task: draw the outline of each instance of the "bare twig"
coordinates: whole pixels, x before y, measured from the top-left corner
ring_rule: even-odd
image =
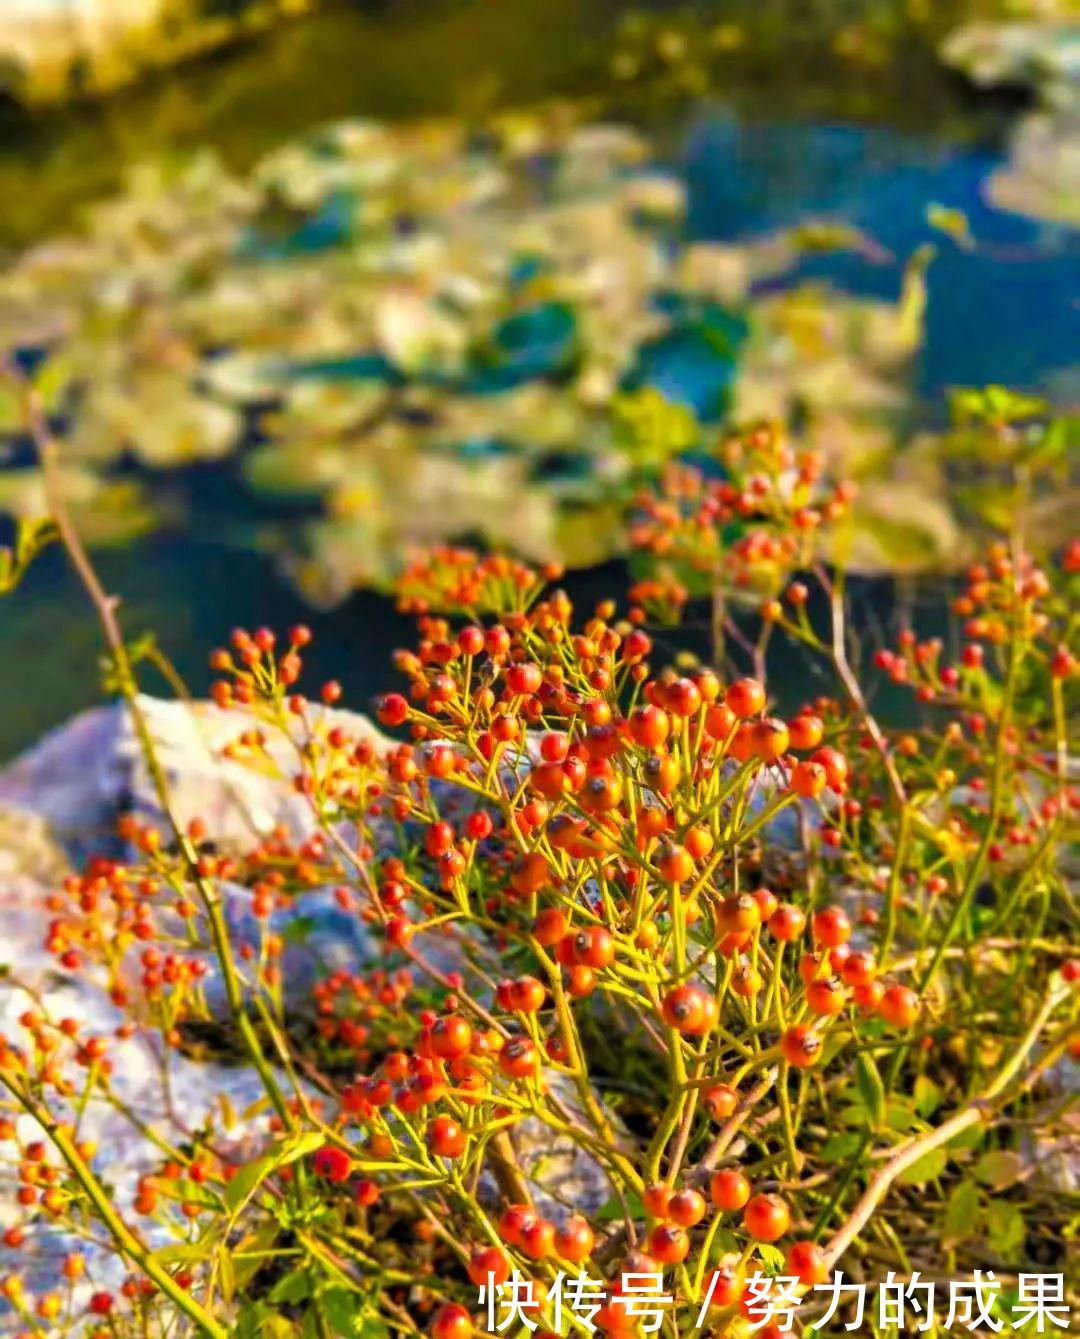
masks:
[[[1058,988],[1050,991],[1023,1039],[1004,1067],[982,1095],[966,1104],[938,1127],[903,1144],[874,1175],[852,1212],[825,1247],[825,1255],[830,1264],[834,1264],[868,1223],[877,1207],[897,1178],[923,1156],[947,1143],[964,1130],[986,1119],[993,1110],[1003,1092],[1009,1087],[1027,1056],[1036,1043],[1054,1008],[1065,996],[1064,990]],[[1026,1076],[1022,1087],[1028,1088],[1043,1068],[1041,1062]]]

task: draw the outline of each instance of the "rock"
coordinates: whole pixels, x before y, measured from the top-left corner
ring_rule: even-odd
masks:
[[[249,844],[255,836],[283,823],[296,839],[308,836],[315,826],[306,802],[290,787],[297,766],[294,751],[283,737],[269,737],[267,746],[277,770],[260,772],[220,757],[224,746],[250,725],[250,717],[203,702],[173,702],[142,695],[139,700],[157,748],[178,819],[185,824],[197,816],[204,821],[209,839],[226,847]],[[0,804],[45,818],[57,839],[78,855],[110,838],[118,814],[126,810],[161,819],[157,797],[127,710],[120,702],[87,711],[55,730],[0,772]],[[381,748],[385,739],[367,718],[351,712],[319,708],[324,720],[360,740],[369,739]]]
[[[81,713],[0,772],[0,875],[11,869],[0,907],[18,930],[18,955],[31,954],[35,965],[53,971],[56,963],[42,948],[45,920],[39,897],[64,876],[68,854],[76,861],[115,845],[115,824],[119,813],[133,811],[162,825],[160,805],[127,710],[119,703]],[[261,771],[222,759],[222,748],[250,725],[250,717],[203,702],[173,702],[142,695],[140,699],[169,786],[173,810],[183,825],[198,816],[218,850],[243,850],[275,826],[284,825],[295,841],[307,838],[317,827],[308,805],[290,784],[298,762],[287,738],[268,732],[267,749],[277,768]],[[314,983],[335,970],[358,971],[376,961],[382,949],[357,914],[342,909],[330,887],[299,894],[287,909],[276,911],[269,927],[284,940],[282,971],[287,1009],[302,1015],[310,1010]],[[250,912],[251,891],[232,884],[225,889],[225,911],[234,943],[257,945],[263,926]],[[435,934],[419,936],[413,943],[433,966],[445,973],[464,969],[457,940]],[[356,740],[369,739],[381,750],[388,741],[366,717],[353,712],[314,707],[330,726],[340,728]],[[207,1003],[215,1017],[224,1020],[227,1011],[222,983],[213,968],[205,981]],[[446,798],[460,810],[467,794],[455,787]]]
[[[606,1174],[596,1160],[566,1135],[555,1135],[550,1127],[536,1117],[528,1117],[512,1128],[510,1137],[516,1160],[530,1186],[537,1210],[559,1222],[571,1213],[593,1216],[615,1193]],[[582,1114],[580,1101],[571,1081],[563,1075],[555,1075],[549,1089],[561,1104],[582,1124],[588,1124]],[[495,1201],[497,1190],[492,1174],[485,1172],[481,1189]],[[608,1114],[617,1135],[622,1133],[622,1126]]]
[[[0,874],[13,867],[0,902],[19,945],[19,959],[54,966],[42,947],[45,911],[38,905],[41,892],[64,875],[62,845],[78,860],[111,844],[120,812],[132,810],[160,822],[163,815],[127,710],[118,703],[84,712],[49,735],[0,774],[0,839]],[[251,722],[249,718],[204,702],[171,702],[145,696],[140,698],[169,785],[175,813],[183,824],[198,815],[205,823],[208,838],[220,849],[249,847],[257,836],[282,823],[297,840],[309,836],[316,826],[307,804],[290,785],[297,761],[283,736],[267,739],[278,773],[255,770],[220,758],[223,747]],[[377,951],[362,920],[340,908],[329,889],[317,889],[299,896],[288,910],[276,913],[271,926],[286,942],[282,963],[287,1005],[300,1011],[309,1007],[315,981],[337,968],[356,970],[375,959]],[[226,915],[236,942],[258,943],[260,925],[250,913],[250,892],[234,886],[225,898]],[[359,740],[367,737],[382,746],[383,738],[367,718],[350,712],[319,708],[331,722]],[[227,1013],[221,981],[212,971],[205,984],[209,1007],[219,1019]],[[445,970],[453,970],[461,961],[440,941],[432,958]]]
[[[0,17],[0,60],[17,72],[15,91],[30,105],[49,105],[68,101],[78,93],[107,94],[174,63],[180,63],[235,42],[254,23],[261,26],[305,11],[307,0],[250,0],[239,5],[177,5],[168,0],[5,0]]]
[[[19,1017],[31,1004],[54,1020],[75,1017],[89,1034],[108,1038],[115,1106],[95,1093],[79,1118],[80,1135],[98,1145],[97,1165],[121,1210],[130,1211],[140,1177],[160,1162],[160,1151],[123,1115],[125,1107],[167,1139],[180,1143],[215,1116],[217,1149],[241,1161],[257,1155],[263,1135],[262,1085],[252,1065],[209,1059],[169,1051],[166,1070],[155,1034],[141,1033],[121,1040],[115,1032],[125,1016],[111,1003],[105,978],[89,966],[67,974],[43,945],[48,917],[42,900],[70,870],[68,856],[56,837],[61,832],[68,849],[81,855],[110,834],[117,812],[130,806],[157,815],[157,802],[126,711],[118,704],[85,712],[55,731],[0,775],[0,817],[0,905],[6,936],[0,965],[12,969],[0,982],[0,1036],[20,1039]],[[218,761],[218,753],[247,719],[204,703],[177,703],[142,697],[141,701],[182,818],[202,815],[214,840],[227,845],[249,839],[253,832],[284,821],[298,837],[311,830],[311,820],[288,780],[292,763],[285,744],[270,746],[281,767],[277,778]],[[342,909],[329,888],[300,895],[288,911],[275,914],[271,928],[286,940],[281,966],[288,1008],[294,1016],[308,1003],[315,980],[338,967],[357,971],[379,952],[359,917]],[[608,1178],[593,1157],[534,1117],[527,1117],[511,1133],[514,1151],[539,1207],[559,1219],[573,1212],[594,1213],[612,1197]],[[117,1257],[58,1232],[36,1236],[19,1262],[26,1287],[48,1290],[63,1256],[77,1248],[85,1253],[94,1285],[119,1287],[124,1273]],[[247,888],[226,888],[225,904],[234,942],[255,941],[260,926],[250,912]],[[445,973],[464,966],[456,940],[430,934],[416,942],[426,958]],[[381,746],[384,740],[366,718],[337,710],[328,714],[336,724]],[[226,1013],[222,987],[212,970],[204,985],[211,1010],[222,1019]],[[580,1118],[579,1099],[568,1080],[555,1076],[557,1097]],[[23,1217],[13,1204],[0,1198],[0,1228]],[[32,1118],[22,1117],[18,1134],[25,1140],[39,1136]],[[494,1199],[500,1194],[494,1179],[485,1173],[484,1191]],[[145,1229],[153,1246],[170,1244],[150,1226]],[[8,1318],[0,1307],[0,1333],[8,1329]]]
[[[48,916],[42,900],[71,869],[66,854],[55,840],[46,817],[29,809],[0,809],[0,917],[5,931],[0,956],[0,1035],[19,1043],[23,1036],[18,1017],[30,1007],[52,1019],[76,1018],[88,1034],[108,1038],[113,1090],[122,1103],[168,1139],[182,1141],[214,1111],[246,1112],[263,1094],[258,1078],[251,1067],[198,1062],[171,1053],[168,1086],[163,1083],[160,1050],[144,1033],[121,1040],[114,1034],[122,1019],[103,986],[90,975],[63,973],[43,945]],[[79,1118],[80,1136],[98,1144],[96,1163],[119,1206],[127,1211],[134,1197],[137,1179],[160,1161],[158,1152],[118,1109],[95,1092]],[[18,1260],[19,1272],[29,1292],[48,1291],[54,1286],[61,1259],[75,1249],[86,1257],[88,1281],[74,1285],[77,1308],[95,1288],[120,1286],[126,1273],[122,1260],[89,1240],[77,1240],[58,1230],[43,1232],[36,1228]],[[224,1137],[224,1148],[241,1158],[254,1154],[253,1125],[240,1117]],[[25,1220],[25,1213],[7,1196],[0,1196],[0,1229]],[[25,1114],[18,1121],[18,1135],[24,1142],[41,1136],[35,1121]],[[0,1305],[0,1333],[12,1332],[17,1320],[4,1303]],[[97,734],[79,717],[78,738],[84,745]],[[55,1096],[53,1111],[60,1119],[74,1118],[74,1109],[61,1109]],[[167,1237],[148,1228],[153,1245],[167,1245]],[[23,785],[23,799],[33,799],[30,787]]]

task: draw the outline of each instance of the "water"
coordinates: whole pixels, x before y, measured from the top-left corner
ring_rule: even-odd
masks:
[[[720,99],[658,109],[623,98],[623,109],[659,133],[664,157],[689,185],[688,232],[699,238],[738,239],[810,219],[855,224],[873,237],[882,255],[807,258],[800,271],[862,294],[896,297],[903,259],[926,240],[940,245],[930,272],[926,342],[917,365],[918,418],[940,419],[948,386],[997,381],[1028,388],[1066,387],[1079,333],[1075,290],[1080,252],[1076,233],[997,212],[985,202],[986,181],[1003,159],[1004,122],[999,108],[969,104],[952,80],[904,46],[921,77],[887,107],[869,93],[874,78],[789,66],[773,55],[771,86],[757,73]],[[581,87],[585,51],[601,38],[616,6],[593,6],[587,25],[572,0],[521,6],[514,23],[491,15],[516,7],[466,4],[402,22],[349,15],[349,41],[331,41],[320,27],[279,35],[262,54],[258,80],[249,53],[181,75],[75,124],[60,117],[0,151],[0,179],[16,204],[4,226],[9,244],[66,221],[77,200],[111,187],[119,161],[210,140],[232,161],[243,162],[310,124],[350,114],[403,115],[507,99]],[[358,708],[389,682],[389,654],[411,631],[385,598],[363,591],[327,614],[308,610],[249,540],[261,510],[237,485],[234,461],[180,473],[170,482],[192,522],[98,558],[106,588],[121,593],[128,631],[152,630],[197,694],[207,688],[206,656],[234,625],[310,623],[317,635],[310,659],[314,679],[336,676]],[[96,662],[101,648],[94,621],[59,550],[40,558],[19,591],[0,608],[0,758],[9,756],[72,712],[98,700]],[[964,210],[980,246],[966,252],[931,231],[924,215],[931,202]],[[570,582],[583,599],[618,591],[623,569],[615,563]],[[357,67],[360,37],[377,56]],[[343,69],[350,48],[357,77],[350,86]],[[779,667],[790,683],[801,679],[801,666]],[[76,158],[83,176],[64,184]]]
[[[688,129],[683,164],[692,191],[688,226],[693,235],[711,239],[761,234],[804,220],[827,218],[857,226],[893,257],[905,257],[926,242],[938,249],[929,273],[930,294],[924,344],[917,363],[916,386],[930,410],[939,409],[947,387],[1000,382],[1017,388],[1044,389],[1075,373],[1080,331],[1077,279],[1080,274],[1080,235],[1073,229],[995,210],[986,199],[987,182],[1006,159],[1000,145],[983,142],[972,145],[878,125],[864,126],[827,121],[747,123],[720,106],[701,111]],[[894,299],[898,290],[897,265],[845,252],[806,260],[799,273],[825,279],[851,292]],[[971,250],[958,248],[928,225],[925,212],[931,203],[964,212],[978,246]]]

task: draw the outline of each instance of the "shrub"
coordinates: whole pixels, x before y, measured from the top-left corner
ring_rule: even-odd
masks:
[[[3,1290],[27,1328],[103,1336],[431,1333],[457,1339],[487,1325],[478,1289],[499,1284],[525,1308],[505,1330],[580,1331],[581,1322],[544,1299],[558,1275],[597,1281],[592,1324],[613,1337],[636,1332],[626,1274],[662,1273],[670,1332],[740,1333],[755,1320],[753,1275],[786,1275],[806,1291],[839,1267],[860,1279],[999,1263],[989,1230],[1009,1260],[1057,1263],[1065,1196],[1033,1175],[1026,1131],[1053,1142],[1066,1128],[1051,1073],[1078,1045],[1074,911],[1061,856],[1078,804],[1068,776],[1067,699],[1075,684],[1069,597],[1080,563],[1077,547],[1041,566],[1016,542],[995,544],[956,597],[960,652],[905,632],[876,662],[921,703],[919,723],[897,730],[878,722],[850,659],[839,536],[850,495],[767,431],[732,445],[722,485],[682,474],[642,502],[636,539],[645,551],[707,571],[724,630],[730,593],[752,590],[764,616],[742,672],[662,667],[648,617],[686,604],[673,569],[646,575],[625,612],[606,601],[580,619],[553,572],[452,548],[425,555],[402,577],[402,606],[418,616],[418,645],[397,657],[405,688],[380,698],[376,715],[394,739],[360,738],[336,712],[340,686],[301,692],[307,629],[239,631],[213,657],[215,701],[245,714],[229,757],[273,771],[284,737],[296,760],[285,777],[310,809],[309,832],[264,832],[247,850],[219,851],[201,824],[176,821],[135,691],[132,661],[70,526],[60,528],[103,613],[115,679],[127,697],[159,787],[165,821],[123,820],[124,858],[97,858],[50,897],[49,945],[62,969],[101,989],[165,1054],[189,1049],[214,1021],[206,983],[221,981],[231,1029],[265,1096],[245,1114],[210,1109],[197,1127],[171,1119],[164,1065],[163,1120],[125,1107],[109,1082],[112,1039],[31,1008],[2,1042],[3,1134],[21,1208],[4,1241],[16,1253],[40,1230],[70,1234],[64,1281],[34,1295],[20,1286],[17,1253]],[[310,1021],[287,1009],[275,915],[308,890],[329,887],[385,957],[319,982]],[[766,652],[785,642],[821,658],[829,690],[783,718],[770,703]],[[137,1182],[79,1137],[87,1102],[114,1102],[154,1167]],[[570,1148],[604,1185],[600,1203],[575,1202],[580,1186],[547,1176],[534,1151],[548,1141]],[[120,1261],[126,1282],[82,1286],[84,1242]],[[256,929],[238,931],[225,912],[241,900]],[[748,527],[735,546],[722,540],[730,516]],[[536,1283],[533,1309],[505,1282]]]

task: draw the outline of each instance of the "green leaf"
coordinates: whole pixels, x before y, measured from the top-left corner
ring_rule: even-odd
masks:
[[[919,1075],[915,1080],[913,1092],[915,1107],[919,1115],[926,1118],[933,1114],[940,1104],[942,1099],[942,1094],[938,1085],[924,1075]]]
[[[1044,467],[1050,467],[1067,462],[1070,458],[1075,459],[1077,451],[1077,441],[1078,421],[1074,418],[1059,418],[1050,422],[1041,432],[1037,430],[1033,433],[1026,453],[1029,463]]]
[[[902,1183],[919,1186],[940,1177],[944,1171],[948,1161],[946,1149],[939,1148],[930,1150],[902,1172],[897,1179]]]
[[[330,1287],[320,1292],[319,1301],[334,1334],[340,1336],[351,1336],[357,1332],[357,1320],[364,1300],[356,1294],[342,1287]]]
[[[985,1136],[985,1129],[977,1124],[962,1131],[948,1141],[948,1147],[953,1150],[970,1150],[979,1146]]]
[[[838,1163],[845,1161],[857,1153],[862,1141],[860,1136],[855,1130],[836,1134],[829,1137],[821,1148],[820,1155],[825,1162]]]
[[[1016,1204],[1005,1201],[993,1201],[987,1207],[985,1213],[985,1229],[987,1240],[993,1242],[995,1251],[1007,1259],[1013,1257],[1022,1247],[1026,1237],[1026,1226],[1023,1214]]]
[[[56,414],[62,406],[63,398],[72,382],[73,370],[71,357],[63,353],[54,353],[40,365],[33,378],[34,388],[46,412],[50,414]]]
[[[0,380],[0,433],[11,434],[25,430],[26,418],[21,394],[8,379]]]
[[[974,1173],[980,1182],[997,1191],[1004,1190],[1015,1184],[1021,1177],[1025,1169],[1024,1161],[1017,1153],[1006,1150],[992,1150],[983,1154],[975,1165]]]
[[[306,942],[312,933],[317,927],[317,922],[313,916],[299,916],[288,921],[280,931],[282,938],[286,943],[295,944],[302,944]]]
[[[640,1196],[632,1191],[628,1191],[624,1196],[626,1208],[624,1212],[623,1201],[617,1196],[613,1196],[606,1201],[597,1212],[596,1219],[600,1222],[610,1222],[623,1221],[625,1212],[629,1212],[632,1219],[636,1221],[646,1218],[644,1205]]]
[[[294,1324],[276,1311],[269,1308],[266,1302],[260,1301],[243,1306],[238,1316],[234,1332],[235,1339],[294,1339],[296,1331]]]
[[[763,1243],[757,1243],[757,1253],[762,1263],[764,1272],[771,1275],[778,1275],[784,1272],[786,1265],[784,1252],[774,1245]]]
[[[872,247],[872,243],[865,233],[851,225],[821,221],[810,221],[797,226],[790,231],[790,237],[795,246],[807,252],[824,253],[842,250],[866,251]]]
[[[943,206],[932,201],[926,208],[925,215],[929,226],[949,236],[962,248],[967,248],[975,244],[968,218],[961,210]]]
[[[719,1229],[714,1236],[709,1251],[709,1264],[715,1264],[726,1255],[737,1252],[740,1248],[740,1243],[733,1233],[725,1229]]]
[[[274,1285],[269,1295],[270,1301],[276,1304],[296,1304],[308,1298],[310,1294],[310,1278],[306,1267],[285,1275]]]
[[[218,1244],[218,1234],[210,1231],[196,1243],[178,1243],[162,1246],[151,1252],[151,1257],[160,1264],[188,1264],[204,1262],[213,1256]]]
[[[1046,400],[1013,392],[1001,385],[990,385],[983,388],[957,387],[950,392],[950,408],[955,421],[962,424],[974,422],[995,425],[1007,424],[1038,417],[1047,411]]]
[[[285,1141],[270,1153],[243,1166],[226,1186],[224,1197],[226,1206],[230,1213],[235,1212],[257,1188],[266,1177],[278,1169],[291,1163],[321,1147],[324,1140],[318,1132],[310,1131]]]
[[[631,460],[638,469],[657,470],[672,456],[688,450],[698,440],[700,433],[694,414],[684,406],[673,403],[655,388],[646,387],[637,391],[624,393],[616,397],[611,406],[616,444]]]
[[[382,1339],[388,1332],[387,1327],[375,1309],[375,1298],[377,1294],[377,1279],[371,1294],[363,1295],[344,1287],[333,1285],[319,1291],[319,1301],[332,1333],[342,1339]]]
[[[886,1097],[883,1083],[872,1055],[866,1051],[862,1051],[857,1054],[855,1062],[856,1078],[860,1094],[869,1116],[871,1127],[876,1130],[881,1129],[884,1124],[886,1112]]]
[[[949,1242],[958,1242],[978,1233],[978,1218],[981,1201],[980,1193],[974,1181],[966,1178],[953,1189],[946,1204],[943,1225],[943,1237]]]
[[[224,1206],[222,1198],[208,1186],[191,1180],[185,1180],[180,1183],[177,1198],[190,1203],[194,1203],[217,1212],[221,1212]]]
[[[224,1249],[216,1252],[215,1259],[218,1266],[221,1291],[225,1300],[231,1302],[235,1295],[237,1282],[233,1256],[230,1250]]]
[[[902,1133],[907,1133],[920,1125],[918,1119],[910,1107],[899,1101],[893,1101],[888,1104],[885,1123],[889,1129]]]

